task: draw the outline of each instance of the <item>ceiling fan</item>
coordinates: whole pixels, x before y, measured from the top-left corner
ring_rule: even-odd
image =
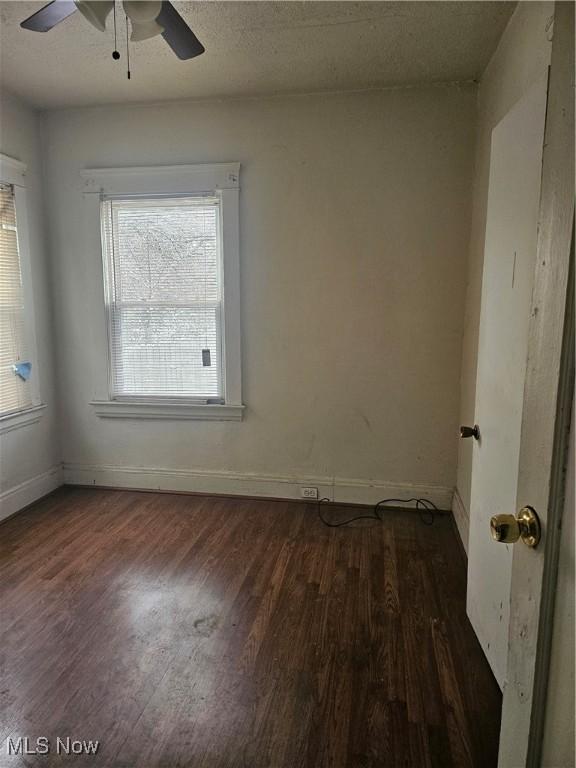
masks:
[[[134,41],[146,40],[160,33],[179,59],[186,60],[201,54],[206,50],[171,3],[166,0],[124,0],[123,5],[126,16],[130,19],[132,32],[130,39]],[[45,6],[25,20],[19,25],[25,29],[46,33],[77,10],[95,27],[101,31],[105,31],[106,20],[109,14],[115,7],[115,0],[53,0]]]

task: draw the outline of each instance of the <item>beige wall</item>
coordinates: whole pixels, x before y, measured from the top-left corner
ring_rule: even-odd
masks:
[[[474,424],[476,371],[484,245],[490,154],[491,132],[494,127],[531,86],[545,73],[550,61],[551,44],[549,40],[550,32],[547,28],[553,15],[553,2],[521,2],[515,11],[481,80],[478,91],[478,111],[472,220],[469,253],[460,395],[460,424]],[[465,545],[468,537],[467,518],[470,506],[472,446],[470,440],[461,440],[459,446],[457,481],[457,490],[462,504],[455,507],[455,514]]]
[[[0,107],[0,151],[27,164],[26,181],[30,247],[36,328],[41,399],[48,405],[39,422],[0,435],[0,519],[55,487],[60,481],[60,452],[56,432],[53,357],[52,314],[50,304],[50,280],[47,259],[44,208],[42,188],[42,159],[38,115],[13,97],[3,92]]]
[[[55,273],[59,367],[63,407],[63,451],[68,481],[235,491],[295,495],[298,491],[286,479],[324,481],[322,492],[361,501],[417,490],[449,505],[456,474],[459,379],[474,139],[475,87],[454,86],[364,93],[69,110],[47,113],[44,124]],[[209,162],[241,161],[241,270],[243,391],[247,410],[243,423],[119,421],[98,419],[90,406],[92,365],[106,366],[106,360],[94,360],[89,341],[91,324],[104,321],[87,313],[95,291],[101,296],[100,267],[84,249],[84,214],[79,172],[83,167]]]

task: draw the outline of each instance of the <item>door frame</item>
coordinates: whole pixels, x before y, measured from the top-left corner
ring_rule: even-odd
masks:
[[[565,474],[574,382],[574,85],[574,4],[557,0],[555,4],[554,26],[544,146],[537,254],[530,320],[527,370],[525,379],[517,501],[519,507],[529,504],[538,512],[542,526],[542,541],[535,550],[516,544],[513,557],[507,680],[504,691],[498,768],[536,768],[541,762],[545,712],[564,495]]]

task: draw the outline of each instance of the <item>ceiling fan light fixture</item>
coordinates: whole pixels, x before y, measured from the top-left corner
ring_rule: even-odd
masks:
[[[131,22],[132,32],[131,31],[130,41],[137,42],[149,39],[164,32],[164,28],[154,20],[147,22]]]
[[[162,9],[162,4],[161,0],[124,0],[123,4],[124,10],[126,14],[134,24],[152,22],[156,20]]]
[[[185,61],[205,53],[205,48],[173,5],[169,0],[124,0],[124,11],[133,21],[133,40],[145,39],[151,36],[161,34],[165,41],[179,59]],[[114,0],[51,0],[47,4],[22,21],[20,25],[23,29],[39,33],[47,33],[77,10],[97,29],[104,31],[107,17],[114,6]],[[119,53],[115,50],[112,58],[119,59]],[[136,28],[140,24],[145,24],[146,28]],[[116,41],[116,23],[115,26],[115,43]]]
[[[160,34],[164,31],[164,27],[157,23],[157,19],[162,9],[162,4],[161,0],[124,0],[123,4],[124,10],[131,23],[132,31],[130,39],[134,42],[142,41],[151,38]]]
[[[100,31],[105,31],[107,17],[114,7],[114,0],[74,0],[74,4],[82,14],[94,27]]]

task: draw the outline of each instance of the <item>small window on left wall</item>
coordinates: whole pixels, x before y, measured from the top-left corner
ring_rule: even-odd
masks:
[[[0,153],[0,433],[37,420],[43,407],[40,403],[37,378],[35,346],[34,316],[31,291],[31,283],[27,227],[26,190],[24,186],[25,165]]]
[[[18,239],[15,197],[13,185],[0,182],[0,374],[0,416],[30,408],[33,402],[30,380],[31,373],[30,356],[27,346],[24,296]]]

